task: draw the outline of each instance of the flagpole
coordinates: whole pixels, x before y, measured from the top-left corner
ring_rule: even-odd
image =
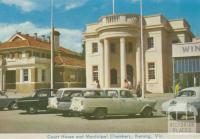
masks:
[[[115,0],[113,0],[113,14],[115,14]]]
[[[144,73],[144,65],[145,67],[144,58],[144,46],[143,31],[143,4],[142,0],[140,0],[140,16],[141,20],[140,18],[141,23],[140,21],[141,25],[141,62],[142,60],[141,64],[141,68],[142,74],[141,72],[142,76],[142,98],[146,97],[145,96],[145,84],[144,86],[145,81],[143,80],[145,80]]]
[[[54,14],[53,16],[54,8],[54,0],[51,0],[51,89],[54,89],[54,25],[53,18]]]

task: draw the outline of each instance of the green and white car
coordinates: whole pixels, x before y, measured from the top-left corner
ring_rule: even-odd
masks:
[[[96,119],[101,119],[108,115],[134,115],[139,114],[144,117],[149,117],[153,116],[154,107],[157,101],[146,99],[137,98],[132,92],[126,89],[115,88],[111,88],[111,89],[87,90],[84,93],[83,97],[76,97],[72,99],[72,103],[70,109],[73,111],[81,113],[81,114],[87,118],[92,117]]]

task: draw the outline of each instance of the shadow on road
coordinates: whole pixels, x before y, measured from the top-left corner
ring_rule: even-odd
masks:
[[[46,114],[57,114],[61,112],[49,111],[40,111],[38,112],[33,114],[25,112],[21,112],[18,114],[25,115],[33,115]]]

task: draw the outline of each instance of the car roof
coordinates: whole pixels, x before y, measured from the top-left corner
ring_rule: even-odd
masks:
[[[63,91],[70,90],[74,91],[77,90],[83,90],[81,91],[90,90],[99,90],[101,89],[91,88],[61,88],[57,90],[65,90]]]
[[[190,87],[188,88],[184,88],[183,91],[186,90],[193,90],[200,93],[200,87]]]
[[[129,90],[125,88],[61,88],[57,90],[65,90],[63,91],[72,90],[72,91],[79,90],[85,91],[90,90],[119,90],[117,91],[125,90]]]

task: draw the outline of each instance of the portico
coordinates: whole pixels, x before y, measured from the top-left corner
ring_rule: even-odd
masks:
[[[102,52],[102,59],[103,61],[100,67],[104,69],[101,70],[104,71],[104,76],[100,77],[100,81],[101,85],[107,88],[111,87],[115,87],[118,86],[123,87],[124,83],[124,80],[127,79],[131,81],[134,86],[136,85],[136,78],[139,82],[141,76],[137,76],[135,75],[140,75],[140,69],[135,67],[139,67],[141,66],[136,66],[137,64],[140,65],[140,53],[139,44],[137,43],[139,38],[137,39],[121,36],[123,37],[107,38],[103,39],[100,41],[100,45]],[[117,83],[113,84],[111,80],[114,78],[111,74],[112,74],[112,69],[115,69],[117,72]],[[130,75],[127,72],[127,65],[129,65],[130,66],[132,70],[134,69],[135,71],[131,71],[129,70],[131,72],[135,72]],[[136,40],[134,41],[131,40]]]

